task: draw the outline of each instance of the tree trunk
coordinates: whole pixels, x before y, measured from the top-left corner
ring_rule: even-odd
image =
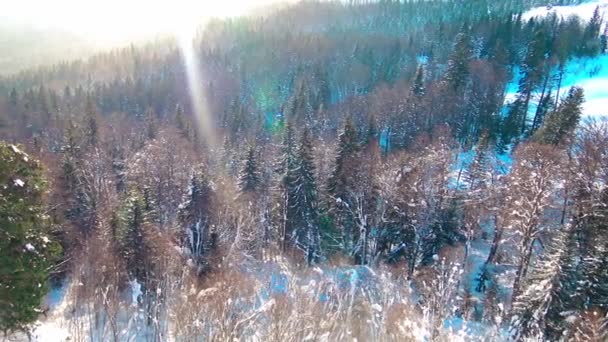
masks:
[[[511,303],[513,303],[520,291],[520,284],[522,279],[525,275],[531,257],[532,251],[532,242],[529,236],[525,236],[523,244],[525,248],[524,253],[520,260],[513,285],[513,287]]]
[[[502,237],[503,232],[503,228],[495,224],[495,235],[493,239],[491,247],[487,258],[482,268],[481,273],[478,280],[478,284],[476,289],[479,293],[485,291],[485,282],[488,278],[487,269],[489,265],[493,263],[497,253],[500,241]],[[495,216],[495,222],[497,221]]]

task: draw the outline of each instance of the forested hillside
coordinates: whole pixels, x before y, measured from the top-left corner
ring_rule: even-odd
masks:
[[[606,74],[607,31],[601,6],[588,16],[524,15],[531,7],[548,5],[546,1],[516,0],[381,1],[302,1],[261,15],[215,20],[200,28],[192,41],[182,37],[102,53],[86,59],[57,64],[0,78],[0,233],[0,329],[8,335],[33,330],[40,340],[90,341],[357,341],[548,340],[605,341],[608,335],[608,122],[595,111],[602,110],[600,91],[593,87],[593,114],[584,105],[589,83],[578,84],[572,69],[588,78]],[[551,5],[575,6],[582,2],[563,0]]]

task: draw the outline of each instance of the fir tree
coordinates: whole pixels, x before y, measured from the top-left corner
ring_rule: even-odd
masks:
[[[608,27],[607,25],[603,33],[600,37],[600,53],[604,53],[608,52]]]
[[[541,143],[557,145],[572,135],[580,119],[582,112],[582,107],[584,100],[584,96],[583,89],[575,86],[571,88],[566,98],[560,104],[559,108],[548,115],[542,127],[535,135],[535,139]]]
[[[184,229],[182,241],[194,263],[198,268],[199,273],[202,271],[205,264],[205,258],[208,252],[212,248],[211,233],[210,235],[212,202],[213,190],[205,172],[202,168],[192,174],[187,194],[185,196],[184,201],[179,208],[179,220]]]
[[[338,199],[346,196],[348,191],[349,181],[354,181],[353,175],[354,175],[357,157],[360,149],[357,140],[357,134],[352,122],[349,118],[346,122],[342,131],[338,138],[338,146],[335,166],[328,181],[328,191],[334,198]]]
[[[146,113],[145,124],[146,122],[146,138],[152,140],[157,138],[159,127],[158,129],[157,117],[152,107],[150,107]]]
[[[66,193],[66,217],[71,220],[75,220],[83,216],[83,200],[84,192],[82,172],[83,166],[83,158],[80,143],[80,139],[77,135],[77,128],[73,122],[69,120],[64,137],[64,142],[61,148],[62,158],[62,171],[61,180]]]
[[[254,145],[250,145],[247,152],[243,167],[240,174],[239,179],[239,186],[242,193],[247,193],[254,192],[258,190],[260,184],[260,180],[259,169],[257,159],[257,153],[256,149]]]
[[[424,96],[425,92],[424,77],[424,67],[421,63],[421,65],[419,65],[417,69],[415,78],[411,88],[411,91],[415,96],[420,97]]]
[[[549,93],[543,97],[538,106],[534,119],[533,123],[530,129],[530,134],[533,135],[540,128],[541,124],[545,119],[548,113],[550,113],[553,109],[554,99],[551,95],[550,90]]]
[[[280,216],[281,242],[280,242],[282,250],[285,251],[292,238],[294,228],[295,212],[296,209],[292,203],[294,190],[293,187],[295,177],[296,163],[296,145],[293,128],[289,120],[285,127],[281,151],[282,152],[277,170],[280,178],[281,203]]]
[[[601,51],[601,42],[598,38],[600,34],[603,19],[600,12],[600,8],[601,7],[597,6],[594,11],[592,17],[587,24],[585,28],[581,42],[580,50],[581,54],[589,56],[593,56]]]
[[[353,204],[351,197],[354,190],[354,185],[357,181],[358,167],[360,149],[357,139],[357,134],[352,122],[349,118],[338,138],[338,147],[335,165],[328,181],[327,191],[330,197],[330,210],[335,225],[342,234],[343,243],[343,247],[348,253],[352,252],[356,242],[354,231],[354,218],[350,209]]]
[[[98,123],[94,106],[91,95],[89,94],[86,101],[85,115],[86,119],[85,128],[85,134],[86,140],[88,145],[94,147],[98,145],[99,139],[99,132]]]
[[[124,150],[119,144],[115,142],[112,149],[111,153],[112,161],[112,169],[114,173],[115,179],[115,188],[118,193],[123,193],[126,189],[126,173],[127,169]]]
[[[42,300],[48,289],[48,281],[52,267],[62,250],[54,240],[45,211],[43,198],[47,185],[41,165],[17,147],[0,141],[0,289],[0,332],[6,333],[17,330],[27,330],[29,324],[37,319]]]
[[[468,184],[470,189],[473,191],[486,187],[487,175],[489,171],[488,159],[489,137],[488,133],[484,132],[481,136],[477,145],[475,148],[475,155],[470,166],[465,172],[464,179]]]
[[[317,260],[319,255],[319,218],[317,198],[318,198],[317,189],[315,178],[315,168],[313,158],[313,147],[311,138],[307,129],[305,129],[302,136],[298,149],[295,163],[294,176],[292,180],[291,191],[292,189],[290,204],[295,209],[296,219],[294,223],[296,227],[295,232],[297,242],[306,252],[306,259],[309,264]]]
[[[456,42],[452,54],[449,59],[445,76],[445,79],[450,89],[457,93],[461,91],[468,81],[470,71],[469,69],[469,65],[472,55],[471,45],[469,36],[464,33],[460,33],[456,38]]]
[[[541,28],[536,30],[534,37],[530,41],[527,48],[527,53],[520,71],[520,78],[518,90],[518,97],[519,105],[515,108],[518,110],[517,115],[519,121],[519,130],[522,135],[527,129],[527,118],[530,101],[533,93],[536,89],[541,81],[543,74],[543,65],[545,60],[546,46],[546,32]]]
[[[152,270],[152,266],[150,260],[152,253],[148,239],[146,235],[147,224],[144,198],[138,190],[131,190],[126,198],[121,218],[123,227],[122,238],[122,255],[125,261],[127,270],[130,277],[145,285],[149,281]]]
[[[185,120],[183,111],[182,107],[178,104],[177,103],[175,110],[175,115],[174,119],[176,127],[180,133],[183,137],[188,137],[188,128]]]

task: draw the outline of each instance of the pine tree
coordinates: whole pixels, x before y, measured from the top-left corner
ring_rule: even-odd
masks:
[[[258,190],[260,184],[260,180],[259,169],[257,159],[257,153],[256,149],[254,145],[250,145],[247,152],[243,167],[240,174],[239,179],[239,186],[242,193],[249,193],[254,192]]]
[[[580,50],[581,54],[589,56],[593,56],[601,51],[601,41],[597,39],[599,37],[603,20],[602,16],[600,12],[600,7],[597,5],[594,11],[592,17],[585,28],[581,42]]]
[[[533,338],[545,340],[556,340],[560,338],[566,328],[563,314],[571,310],[574,301],[573,296],[576,286],[576,271],[573,230],[569,225],[560,229],[555,240],[541,260],[536,265],[526,280],[527,285],[522,293],[517,296],[513,304],[513,311],[511,331],[515,340],[525,338]]]
[[[532,95],[541,81],[543,74],[543,65],[545,60],[546,40],[546,32],[541,27],[535,31],[534,37],[530,41],[527,47],[527,54],[521,67],[517,101],[520,102],[518,106],[513,108],[517,110],[517,119],[520,120],[519,125],[519,130],[520,134],[525,133],[528,127],[527,124],[529,105]]]
[[[561,143],[572,135],[580,119],[582,112],[582,105],[584,101],[584,94],[582,88],[574,86],[569,91],[568,95],[560,104],[559,108],[548,115],[542,127],[535,135],[535,139],[541,143],[557,145]]]
[[[296,207],[292,204],[294,188],[293,187],[295,177],[296,163],[296,145],[293,127],[288,120],[285,127],[281,151],[282,152],[277,170],[280,178],[280,188],[281,196],[280,213],[281,211],[280,224],[280,244],[283,251],[285,251],[292,238],[294,227],[295,213]]]
[[[541,125],[548,113],[550,113],[553,109],[554,99],[549,90],[549,93],[543,97],[539,104],[535,115],[534,120],[529,132],[532,136],[539,129]]]
[[[296,244],[305,250],[307,262],[310,264],[318,260],[319,254],[319,218],[317,198],[318,198],[317,189],[315,178],[315,168],[313,158],[313,147],[309,132],[305,128],[298,149],[293,172],[294,176],[292,180],[291,191],[292,189],[290,204],[295,210],[296,219],[294,223],[296,228],[294,234],[297,240]]]
[[[487,132],[484,132],[481,136],[477,145],[475,148],[475,155],[471,164],[464,174],[464,179],[469,186],[469,189],[473,191],[486,187],[487,177],[489,170],[488,160],[489,136]]]
[[[421,65],[419,65],[417,69],[415,78],[411,88],[411,91],[415,96],[420,97],[424,96],[425,92],[424,75],[424,67],[421,63]]]
[[[602,309],[604,313],[608,313],[608,190],[604,189],[599,195],[597,199],[591,201],[589,211],[578,213],[577,218],[580,225],[578,233],[582,235],[583,245],[582,255],[580,288],[578,290],[584,301],[584,309],[589,310],[597,310]]]
[[[357,133],[351,120],[348,118],[341,133],[338,138],[338,146],[336,160],[334,169],[328,181],[328,192],[337,200],[339,199],[344,200],[348,192],[349,182],[354,181],[354,177],[350,177],[354,174],[358,154],[360,149],[357,140]]]
[[[0,332],[5,333],[18,330],[27,330],[29,324],[37,319],[42,300],[48,289],[48,281],[52,267],[61,253],[61,248],[54,240],[45,211],[44,195],[47,185],[40,163],[21,151],[19,147],[0,142],[0,289]]]
[[[91,95],[89,94],[86,101],[85,116],[86,120],[85,127],[85,134],[86,140],[88,145],[94,147],[98,145],[99,139],[99,132],[98,123],[94,106]]]
[[[61,178],[63,187],[66,193],[66,217],[71,220],[77,220],[83,216],[83,212],[84,192],[82,172],[83,168],[83,158],[80,141],[80,137],[77,136],[77,126],[70,120],[64,136],[64,142],[61,148],[62,158],[62,171]]]
[[[508,112],[506,118],[502,121],[501,126],[500,135],[500,139],[498,143],[498,150],[502,152],[512,143],[514,139],[520,135],[520,125],[526,113],[524,111],[524,105],[522,100],[518,98],[512,103],[508,107]]]
[[[130,278],[134,279],[144,286],[150,281],[150,277],[153,272],[151,262],[152,250],[146,235],[147,223],[144,198],[138,190],[132,189],[125,200],[121,218],[123,230],[122,233],[122,255],[125,261]]]
[[[469,68],[469,63],[472,57],[472,52],[470,39],[468,35],[464,33],[461,33],[456,37],[456,41],[453,52],[448,61],[447,69],[445,75],[445,80],[451,90],[457,93],[461,92],[468,81],[470,71]]]
[[[178,104],[177,103],[175,110],[175,117],[174,119],[176,127],[181,135],[184,137],[188,137],[188,128],[185,120],[183,111],[182,107]]]
[[[287,120],[298,126],[305,125],[303,124],[309,125],[313,123],[312,118],[313,110],[310,90],[306,79],[302,78],[298,82],[295,90],[285,106],[285,112],[284,114]]]
[[[184,229],[182,241],[194,263],[197,267],[199,273],[202,272],[208,251],[212,248],[212,244],[210,230],[211,224],[212,202],[213,190],[205,171],[201,168],[192,174],[187,194],[185,196],[184,201],[179,208],[179,220]]]
[[[600,53],[607,53],[608,51],[608,27],[607,25],[603,33],[600,37]]]
[[[346,122],[342,131],[338,138],[338,147],[335,165],[328,181],[327,191],[330,198],[330,211],[336,227],[341,232],[343,241],[343,247],[347,253],[351,254],[357,241],[354,231],[354,218],[350,209],[354,204],[351,198],[354,190],[354,185],[357,181],[358,167],[360,149],[357,139],[357,134],[352,122],[349,118]]]
[[[144,184],[142,193],[143,199],[144,208],[143,209],[145,213],[147,222],[154,223],[156,224],[161,222],[159,215],[157,205],[154,194],[151,187]]]
[[[126,173],[127,169],[126,165],[124,148],[122,148],[119,144],[115,142],[112,149],[111,153],[112,163],[112,169],[114,173],[115,179],[115,184],[116,192],[121,193],[125,192],[126,188]]]
[[[157,117],[152,107],[150,107],[146,113],[145,123],[146,125],[146,138],[152,140],[157,138],[159,127],[158,129]]]

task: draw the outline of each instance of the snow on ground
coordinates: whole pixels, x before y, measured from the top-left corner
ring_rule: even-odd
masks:
[[[604,54],[593,58],[574,58],[567,63],[560,91],[560,98],[567,94],[569,88],[575,85],[583,88],[585,93],[585,102],[583,106],[583,112],[585,117],[604,117],[608,116],[608,54]],[[520,75],[515,69],[515,78],[508,84],[505,100],[506,104],[510,103],[515,99]],[[530,106],[530,112],[533,114],[536,109],[537,102],[540,94],[536,92]],[[555,95],[557,85],[553,84],[553,95]]]
[[[565,73],[560,92],[560,97],[568,93],[569,88],[575,85],[582,87],[585,92],[584,116],[589,117],[595,117],[608,116],[608,55],[604,54],[592,59],[590,58],[576,58],[569,61],[566,67]],[[555,13],[560,16],[565,18],[571,15],[579,16],[583,20],[590,20],[596,7],[599,6],[604,18],[608,18],[608,0],[597,0],[574,6],[555,6],[549,9],[545,6],[534,8],[524,13],[522,19],[527,20],[536,17],[540,17],[545,16],[550,13]],[[519,78],[519,73],[517,69],[514,72],[515,77],[508,86],[505,103],[512,102],[516,94]],[[535,111],[536,105],[535,98],[530,107],[530,111]],[[554,92],[557,87],[554,84]],[[535,94],[537,98],[539,94]]]
[[[68,281],[52,287],[46,296],[43,302],[43,308],[47,308],[48,312],[40,317],[33,325],[30,338],[22,333],[16,333],[4,338],[0,337],[0,341],[5,342],[66,342],[72,340],[68,327],[68,322],[64,319],[68,304],[66,297],[69,288]]]
[[[522,15],[522,19],[527,21],[528,20],[537,17],[543,17],[549,14],[554,13],[563,18],[566,18],[572,15],[578,16],[585,20],[589,20],[592,16],[595,9],[598,5],[603,13],[608,13],[608,0],[598,0],[589,2],[574,6],[554,6],[552,7],[542,6],[534,8],[526,12]]]

